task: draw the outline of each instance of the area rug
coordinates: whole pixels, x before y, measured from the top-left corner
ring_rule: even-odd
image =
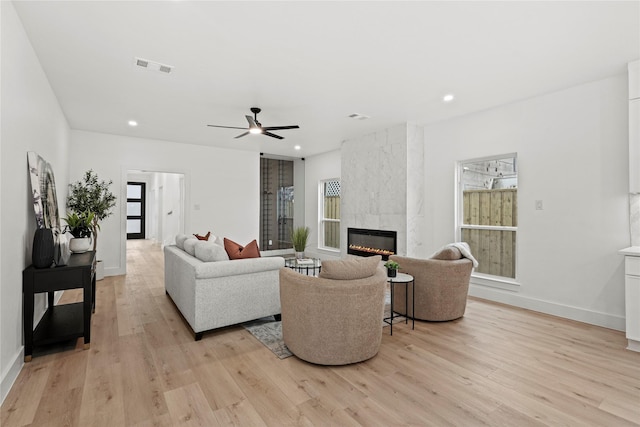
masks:
[[[282,337],[282,326],[281,321],[275,321],[271,315],[267,317],[248,322],[243,323],[242,326],[264,345],[275,354],[278,358],[283,359],[290,357],[292,354],[286,346]]]
[[[272,316],[263,318],[248,322],[243,323],[242,326],[264,345],[275,354],[278,358],[283,359],[290,357],[292,354],[284,343],[282,336],[282,326],[281,321],[275,321]],[[384,318],[390,317],[390,298],[387,292],[385,300],[385,305]],[[395,317],[393,323],[404,321],[404,317]],[[386,322],[382,321],[382,327],[390,326]]]

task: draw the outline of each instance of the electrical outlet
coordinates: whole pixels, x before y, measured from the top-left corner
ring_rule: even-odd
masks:
[[[535,209],[538,210],[543,210],[543,201],[541,200],[536,200],[535,203]]]
[[[269,240],[268,243],[269,247],[270,246],[273,244],[272,240]]]

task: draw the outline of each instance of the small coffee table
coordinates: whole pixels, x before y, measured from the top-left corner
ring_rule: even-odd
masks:
[[[307,261],[299,260],[295,258],[289,258],[285,260],[285,267],[291,268],[299,273],[309,275],[316,276],[320,273],[321,269],[321,260],[316,258],[309,258],[303,259]]]
[[[391,299],[390,304],[390,317],[384,318],[383,321],[390,325],[390,336],[393,332],[393,321],[394,317],[405,317],[405,324],[408,324],[408,319],[411,318],[412,322],[412,331],[414,328],[415,322],[414,316],[410,317],[408,315],[408,284],[412,283],[412,314],[415,310],[415,284],[414,277],[411,275],[403,273],[397,273],[397,277],[388,277],[387,281],[390,285],[390,293]],[[405,287],[405,315],[399,314],[394,315],[394,297],[395,285],[404,283]]]

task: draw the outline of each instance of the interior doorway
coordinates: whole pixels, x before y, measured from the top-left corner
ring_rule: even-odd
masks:
[[[172,244],[176,235],[183,232],[185,228],[185,203],[184,174],[153,171],[129,170],[127,174],[127,239],[131,233],[137,239],[149,239],[162,246]]]

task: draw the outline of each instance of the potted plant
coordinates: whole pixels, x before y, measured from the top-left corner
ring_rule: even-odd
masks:
[[[67,200],[67,208],[72,211],[77,212],[91,212],[93,216],[90,226],[93,238],[93,250],[95,251],[97,247],[98,230],[100,230],[100,222],[111,215],[113,209],[116,205],[116,197],[110,190],[113,180],[107,181],[99,180],[97,175],[92,169],[85,172],[82,180],[73,183],[69,185],[69,194]],[[96,275],[98,280],[104,277],[102,264],[100,260],[97,261],[97,273]]]
[[[307,241],[310,233],[309,227],[297,227],[292,231],[291,236],[291,241],[293,246],[296,253],[296,258],[300,259],[304,258],[304,251],[307,245]]]
[[[391,260],[388,260],[384,265],[387,269],[387,276],[390,277],[395,277],[397,276],[397,272],[400,268],[399,264],[395,261]]]
[[[70,250],[75,253],[83,253],[89,250],[91,244],[92,226],[94,214],[90,212],[83,212],[78,215],[76,212],[69,212],[64,220],[67,224],[66,229],[68,231],[74,236],[70,241],[69,246]]]

